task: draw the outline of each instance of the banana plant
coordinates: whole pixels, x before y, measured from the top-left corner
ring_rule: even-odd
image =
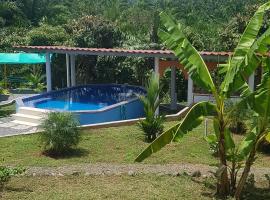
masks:
[[[246,97],[239,103],[239,106],[250,107],[255,113],[256,120],[253,127],[250,132],[244,139],[241,143],[239,147],[238,154],[237,156],[241,158],[246,158],[244,168],[238,184],[236,190],[235,195],[236,199],[240,199],[243,188],[248,176],[251,167],[255,160],[256,151],[261,142],[261,141],[265,140],[270,141],[270,98],[270,58],[264,58],[262,64],[264,72],[261,83],[258,87],[257,90]]]
[[[270,9],[270,2],[260,6],[251,19],[244,32],[233,54],[225,65],[223,65],[221,70],[225,76],[223,82],[219,87],[215,85],[206,65],[199,53],[191,44],[182,32],[183,28],[171,17],[164,13],[160,13],[160,17],[162,26],[159,30],[159,37],[166,47],[172,50],[180,62],[188,72],[195,84],[213,95],[214,99],[214,103],[206,102],[201,102],[193,105],[183,120],[162,134],[141,153],[134,161],[140,162],[170,143],[174,141],[178,141],[187,133],[200,125],[205,117],[210,115],[214,116],[213,123],[218,144],[218,153],[220,162],[220,166],[218,170],[217,189],[217,194],[223,197],[227,196],[231,194],[231,186],[234,180],[230,179],[228,175],[229,165],[229,161],[234,159],[237,149],[232,138],[232,133],[228,130],[229,118],[229,111],[226,113],[224,106],[226,100],[235,92],[239,92],[248,99],[252,92],[246,82],[246,78],[250,76],[261,63],[262,59],[261,55],[265,54],[268,50],[267,45],[269,44],[270,32],[269,28],[261,35],[259,35],[263,22],[265,12]],[[241,146],[242,151],[248,151],[245,146]]]

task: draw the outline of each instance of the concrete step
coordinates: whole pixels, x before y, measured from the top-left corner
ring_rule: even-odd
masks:
[[[16,120],[11,121],[16,124],[25,125],[35,127],[39,126],[39,124],[33,123],[22,121]]]
[[[40,109],[27,107],[19,107],[19,108],[17,113],[26,115],[30,115],[43,117],[46,116],[48,112]]]
[[[14,114],[12,116],[14,120],[32,123],[35,124],[41,124],[41,123],[44,118],[40,116],[30,115],[18,113]]]

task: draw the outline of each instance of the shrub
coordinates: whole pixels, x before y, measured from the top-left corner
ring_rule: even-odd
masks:
[[[237,107],[234,105],[236,104],[229,100],[229,101],[226,102],[226,110],[228,110],[233,107],[237,108],[235,109],[230,112],[229,119],[229,129],[232,133],[241,135],[245,135],[249,129],[247,125],[247,121],[251,119],[251,117],[253,114],[251,110],[246,108],[238,107]]]
[[[154,73],[152,73],[147,86],[146,88],[147,92],[147,96],[141,96],[140,99],[142,102],[144,106],[145,116],[146,114],[146,119],[139,122],[139,125],[144,132],[146,137],[146,142],[151,142],[156,139],[157,135],[158,135],[163,132],[163,128],[164,128],[163,124],[164,120],[164,116],[156,116],[156,114],[155,113],[160,104],[159,96],[160,92],[159,81],[159,77]]]
[[[79,142],[80,138],[80,134],[77,127],[79,125],[77,121],[76,121],[71,113],[70,113],[51,112],[53,113],[49,113],[48,118],[43,122],[42,127],[44,129],[44,133],[41,134],[41,141],[43,142],[44,146],[44,150],[48,152],[50,154],[57,155],[61,155],[67,152],[77,145]]]
[[[11,177],[22,173],[26,170],[23,168],[11,168],[3,166],[0,166],[0,191],[4,191],[3,190],[5,186],[5,184],[7,184],[11,178]]]

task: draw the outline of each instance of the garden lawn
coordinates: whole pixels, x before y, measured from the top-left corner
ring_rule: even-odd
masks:
[[[137,125],[122,127],[98,129],[94,130],[84,131],[82,134],[82,139],[77,149],[67,157],[55,159],[42,155],[42,147],[39,141],[39,134],[9,137],[5,138],[0,138],[0,151],[1,159],[0,164],[7,165],[36,166],[56,166],[90,163],[117,163],[121,164],[126,163],[133,163],[136,157],[148,144],[144,142],[143,132],[139,129]],[[218,163],[217,159],[212,156],[209,150],[208,145],[203,139],[204,129],[203,125],[188,134],[178,143],[173,143],[167,146],[157,153],[146,159],[143,163],[153,164],[180,163],[189,163],[214,165]],[[269,157],[260,155],[256,165],[270,167]],[[177,122],[166,122],[166,129]]]
[[[215,191],[215,180],[212,178],[193,178],[183,175],[176,176],[160,175],[141,175],[131,176],[127,175],[115,176],[74,176],[54,177],[43,176],[27,177],[25,176],[12,178],[5,189],[3,193],[0,194],[4,200],[23,199],[34,199],[43,200],[47,199],[54,200],[74,200],[103,199],[123,199],[127,200],[132,199],[145,199],[149,200],[154,199],[161,199],[206,200],[213,200]],[[245,192],[243,200],[265,200],[270,198],[269,182],[266,180],[262,180],[254,185],[249,185]]]
[[[207,189],[200,183],[193,182],[190,177],[184,176],[175,177],[167,176],[146,175],[132,176],[124,175],[122,176],[79,176],[57,177],[27,177],[13,178],[6,188],[2,195],[2,198],[7,200],[20,199],[37,199],[41,200],[46,199],[54,200],[68,199],[72,200],[81,199],[79,200],[98,199],[164,199],[206,200],[211,198],[207,196],[209,189]],[[201,196],[204,191],[205,196]]]

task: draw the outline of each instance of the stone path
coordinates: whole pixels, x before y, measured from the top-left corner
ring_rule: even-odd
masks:
[[[39,128],[25,125],[22,125],[12,122],[13,121],[12,117],[8,117],[4,118],[0,118],[0,137],[4,137],[17,135],[28,134],[33,133],[38,131],[38,129]]]
[[[147,174],[168,175],[177,176],[185,174],[189,175],[193,177],[213,177],[218,167],[200,164],[167,164],[163,165],[159,164],[140,164],[136,163],[132,164],[123,164],[101,163],[98,164],[91,164],[73,165],[57,167],[31,167],[27,168],[25,175],[28,176],[54,176],[83,175],[87,176],[106,175],[120,175],[125,174],[133,176],[141,174]],[[265,175],[270,175],[270,168],[261,168],[257,167],[251,169],[251,173],[255,174],[255,179],[257,180],[261,179],[261,180],[265,179]],[[239,174],[241,174],[241,170]]]
[[[93,164],[73,165],[57,167],[31,167],[27,168],[25,175],[30,176],[54,176],[77,175],[84,175],[88,176],[93,175],[119,175],[126,174],[130,175],[147,174],[172,175],[176,176],[185,173],[191,175],[208,176],[212,176],[217,167],[206,166],[208,165],[192,164],[168,164],[164,165],[156,164],[121,164],[103,163],[98,164]]]

